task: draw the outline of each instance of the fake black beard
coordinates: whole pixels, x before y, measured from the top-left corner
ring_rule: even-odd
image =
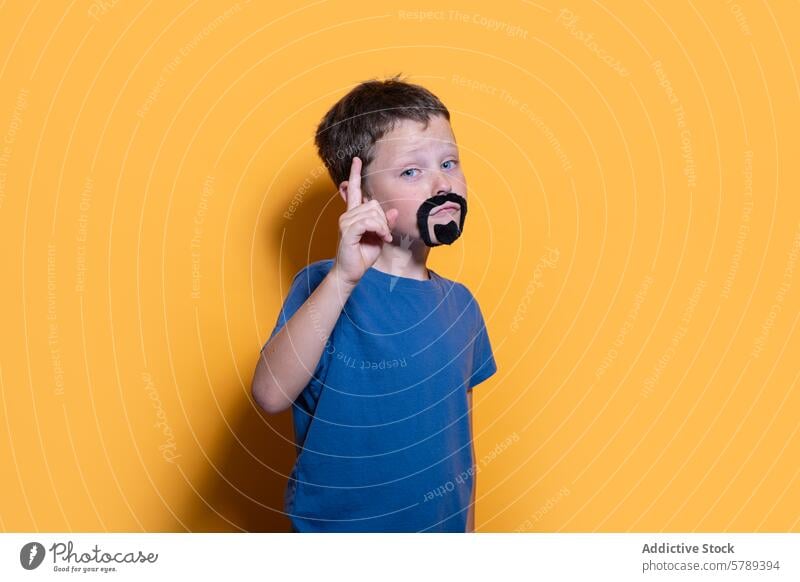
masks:
[[[449,245],[459,238],[463,230],[464,223],[467,212],[467,204],[465,198],[453,192],[443,194],[439,194],[428,199],[420,206],[417,212],[417,223],[421,238],[426,245],[430,247],[437,246],[443,244]],[[429,217],[432,210],[447,202],[454,202],[460,205],[460,219],[458,225],[454,219],[445,224],[435,224],[433,228],[437,242],[433,242],[430,236],[429,223]]]

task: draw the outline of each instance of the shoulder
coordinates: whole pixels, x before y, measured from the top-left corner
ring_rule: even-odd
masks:
[[[452,300],[458,304],[462,311],[465,309],[471,312],[479,312],[479,306],[473,294],[467,286],[460,282],[443,277],[439,275],[442,283],[448,293],[452,295]]]
[[[459,283],[455,283],[454,287],[461,296],[462,305],[461,309],[470,315],[470,319],[477,328],[479,330],[484,330],[486,326],[486,321],[483,312],[477,299],[466,285]]]
[[[307,279],[310,281],[318,281],[325,277],[332,267],[333,263],[333,259],[323,259],[309,264],[302,268],[295,274],[294,279]]]
[[[290,289],[290,294],[301,298],[308,297],[323,280],[332,267],[333,263],[333,259],[325,259],[310,263],[296,272],[293,278]]]
[[[466,285],[457,281],[444,277],[436,273],[437,276],[446,290],[453,294],[455,299],[460,302],[474,302],[475,300],[473,295]]]

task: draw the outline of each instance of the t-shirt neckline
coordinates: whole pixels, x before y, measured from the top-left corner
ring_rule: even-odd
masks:
[[[391,289],[398,289],[418,291],[428,291],[438,288],[438,281],[440,277],[436,272],[428,267],[429,279],[421,280],[389,274],[379,270],[374,267],[369,267],[365,273],[364,277],[382,285],[387,285]]]

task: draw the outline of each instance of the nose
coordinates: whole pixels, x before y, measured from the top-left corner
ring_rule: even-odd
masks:
[[[447,175],[443,172],[439,171],[436,176],[434,186],[436,194],[444,194],[448,193],[452,191],[452,186],[451,181]]]

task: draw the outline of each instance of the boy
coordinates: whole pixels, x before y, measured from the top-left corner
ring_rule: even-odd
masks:
[[[285,510],[296,532],[474,532],[474,453],[471,424],[471,389],[497,371],[480,307],[466,287],[425,268],[430,247],[453,243],[461,234],[465,221],[467,189],[446,107],[428,90],[395,77],[382,81],[360,83],[329,110],[316,131],[316,146],[347,207],[339,219],[340,235],[336,258],[312,263],[296,274],[271,336],[262,349],[251,387],[254,399],[266,411],[273,414],[292,406],[297,457],[285,491]]]

